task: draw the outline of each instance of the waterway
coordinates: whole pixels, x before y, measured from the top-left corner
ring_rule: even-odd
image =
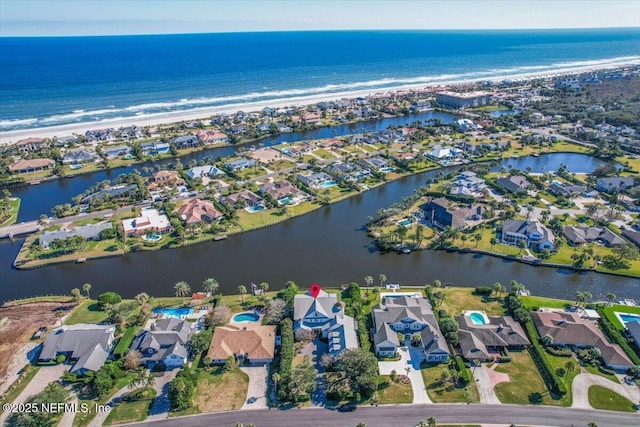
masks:
[[[577,273],[562,269],[531,266],[513,261],[475,254],[461,254],[442,251],[422,251],[404,255],[378,253],[363,228],[368,216],[408,195],[417,187],[435,176],[437,170],[403,178],[341,202],[267,228],[229,237],[225,241],[203,243],[180,249],[134,253],[119,257],[78,264],[63,264],[30,271],[17,271],[9,266],[21,246],[21,241],[0,243],[0,301],[34,295],[64,293],[87,282],[93,285],[92,291],[94,295],[107,290],[114,290],[129,298],[142,291],[157,296],[171,295],[176,281],[185,280],[197,291],[204,278],[211,276],[219,280],[223,294],[235,293],[238,285],[267,281],[273,290],[281,288],[286,281],[293,280],[304,288],[315,281],[323,285],[333,285],[355,281],[361,282],[366,274],[376,278],[383,272],[391,283],[422,285],[436,279],[462,286],[493,285],[496,281],[507,285],[512,278],[523,283],[536,295],[570,298],[578,290],[591,292],[595,298],[604,298],[609,291],[621,298],[637,298],[640,293],[640,280],[593,273]],[[550,154],[539,158],[550,159],[560,154]]]
[[[18,221],[26,221],[38,219],[42,213],[49,215],[52,207],[59,204],[70,203],[72,198],[98,182],[106,180],[111,180],[124,173],[129,173],[135,170],[142,171],[144,167],[151,168],[165,164],[175,164],[175,159],[168,159],[155,162],[146,162],[128,166],[104,170],[68,178],[45,182],[35,186],[24,186],[11,189],[13,195],[22,198]],[[206,158],[214,160],[221,157],[233,155],[240,147],[249,148],[253,147],[270,146],[295,141],[319,139],[341,136],[365,132],[380,131],[392,126],[404,126],[416,121],[425,122],[439,120],[445,124],[450,124],[455,120],[455,116],[448,113],[430,111],[405,116],[366,121],[329,127],[318,128],[306,131],[286,133],[273,137],[268,137],[244,145],[218,147],[202,150],[180,157],[181,162],[186,165],[192,160],[200,161]]]

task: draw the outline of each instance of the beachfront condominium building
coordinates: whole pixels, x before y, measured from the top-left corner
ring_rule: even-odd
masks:
[[[449,108],[456,108],[454,109],[476,107],[489,104],[492,99],[492,93],[481,91],[461,93],[448,91],[445,91],[437,93],[436,98],[437,103]]]

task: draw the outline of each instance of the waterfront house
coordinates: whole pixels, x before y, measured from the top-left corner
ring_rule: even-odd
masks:
[[[138,185],[134,184],[121,184],[119,185],[111,186],[103,188],[93,193],[87,195],[81,199],[81,204],[87,204],[95,200],[101,200],[106,198],[113,199],[118,199],[125,198],[137,195],[139,191]]]
[[[337,296],[321,290],[314,298],[310,291],[302,295],[298,294],[294,298],[294,332],[297,338],[301,336],[306,331],[320,332],[323,338],[329,339],[329,353],[334,356],[346,349],[358,348],[357,325],[354,318],[345,314],[343,304],[337,301]]]
[[[452,157],[452,153],[450,148],[448,147],[444,147],[439,145],[435,145],[432,150],[425,154],[427,156],[436,160],[446,160],[451,158]]]
[[[449,193],[453,195],[472,196],[477,196],[487,187],[484,179],[477,177],[476,173],[469,171],[462,171],[452,183],[453,185]]]
[[[249,208],[256,207],[262,205],[263,199],[256,194],[246,189],[239,192],[230,194],[219,198],[219,202],[225,205],[236,207]]]
[[[136,139],[144,138],[144,133],[137,125],[131,125],[133,126],[123,127],[119,128],[118,130],[120,137],[125,140]]]
[[[112,147],[107,147],[103,149],[103,153],[107,159],[115,159],[121,157],[131,156],[133,152],[132,148],[126,145],[122,145],[118,146]]]
[[[221,219],[224,215],[217,210],[211,202],[207,200],[203,200],[196,198],[190,200],[183,204],[177,209],[177,213],[186,224],[195,224],[204,222],[209,223]]]
[[[242,326],[228,325],[216,327],[213,333],[213,337],[208,350],[207,355],[211,360],[213,364],[225,364],[228,357],[232,356],[236,358],[240,363],[245,362],[252,365],[267,365],[273,361],[275,350],[276,326],[253,324],[247,324]]]
[[[593,190],[588,187],[583,185],[577,185],[565,183],[561,183],[554,181],[548,188],[549,192],[557,196],[571,197],[575,197],[588,194]]]
[[[259,192],[262,194],[269,194],[274,200],[279,201],[288,197],[297,202],[308,200],[310,196],[296,187],[288,181],[284,180],[271,183],[267,183],[260,187]]]
[[[525,192],[531,187],[531,183],[522,175],[512,175],[514,176],[503,177],[496,180],[497,184],[504,188],[505,190],[516,193],[521,192]]]
[[[122,223],[124,231],[127,236],[139,236],[149,232],[154,233],[163,233],[170,232],[172,229],[170,222],[167,216],[159,213],[157,209],[143,209],[137,218],[122,220]]]
[[[109,129],[93,130],[89,130],[85,133],[85,137],[88,143],[105,142],[111,142],[116,140],[115,130],[110,128]]]
[[[560,346],[582,347],[584,348],[595,347],[600,350],[603,361],[607,367],[622,372],[633,366],[632,362],[619,345],[610,343],[604,334],[593,321],[582,318],[579,313],[554,311],[538,311],[530,313],[540,336],[550,335],[553,339],[553,344]]]
[[[640,319],[637,321],[631,321],[626,323],[625,325],[626,331],[629,337],[635,342],[636,346],[640,348]]]
[[[597,180],[596,185],[597,190],[608,193],[619,192],[623,192],[630,188],[634,186],[634,182],[635,182],[633,177],[605,177]]]
[[[476,107],[489,104],[492,99],[492,93],[480,91],[463,93],[448,91],[444,91],[436,94],[436,102],[448,108],[452,108],[456,109],[463,108]]]
[[[225,173],[213,165],[206,165],[202,166],[199,166],[191,168],[186,171],[186,175],[191,179],[207,177],[213,177],[219,175],[224,175]]]
[[[181,149],[195,147],[199,146],[200,144],[198,137],[194,135],[182,135],[175,138],[171,141],[177,149]]]
[[[568,243],[575,245],[597,242],[609,246],[620,246],[627,243],[624,239],[619,236],[606,227],[592,227],[584,226],[582,227],[566,226],[563,229],[563,233],[566,238]]]
[[[42,158],[35,159],[23,159],[9,165],[9,171],[13,174],[24,174],[48,169],[52,169],[55,165],[55,161],[50,159]]]
[[[324,169],[327,173],[350,182],[357,182],[362,180],[371,175],[370,169],[364,169],[357,165],[349,162],[345,163],[337,162],[329,165]]]
[[[50,146],[49,142],[43,138],[32,137],[23,139],[17,141],[14,146],[18,151],[23,152],[35,152]]]
[[[300,174],[296,175],[297,179],[301,181],[304,184],[310,187],[315,188],[321,188],[325,184],[332,182],[332,177],[326,173],[322,172],[314,172],[306,175]]]
[[[188,351],[186,346],[192,332],[191,323],[185,320],[170,317],[162,319],[150,324],[149,328],[142,331],[135,337],[130,347],[130,350],[138,350],[142,355],[141,362],[148,367],[152,367],[158,364],[163,364],[167,369],[180,368],[187,362]]]
[[[108,229],[112,229],[112,223],[103,223],[101,224],[91,224],[84,226],[79,226],[71,229],[63,228],[53,231],[45,231],[38,239],[39,244],[42,248],[47,249],[49,248],[51,243],[55,240],[65,240],[74,236],[80,236],[88,240],[99,240],[101,232]]]
[[[218,130],[213,130],[209,131],[199,131],[196,135],[200,142],[205,145],[209,145],[219,143],[226,143],[229,141],[228,136],[224,133]]]
[[[501,239],[502,243],[513,245],[518,245],[518,241],[526,241],[526,246],[538,250],[545,250],[543,249],[554,250],[555,237],[552,231],[543,224],[537,221],[515,220],[505,220],[502,227]]]
[[[371,168],[375,170],[379,170],[387,167],[389,163],[388,160],[382,158],[378,156],[377,156],[370,158],[359,161],[360,164],[366,168]]]
[[[473,222],[482,220],[482,216],[485,210],[483,206],[476,204],[471,204],[461,207],[456,203],[451,202],[443,197],[432,199],[420,207],[425,219],[431,226],[442,229],[449,227],[453,229],[462,229],[468,226]]]
[[[62,162],[64,164],[78,164],[91,163],[99,161],[100,157],[94,150],[86,148],[78,148],[80,149],[71,150],[66,153],[63,157]]]
[[[252,167],[256,165],[256,160],[252,159],[243,158],[228,162],[225,165],[226,169],[230,171],[235,172],[246,169]]]
[[[423,352],[422,359],[429,363],[446,362],[449,357],[449,349],[441,332],[429,301],[423,297],[401,296],[384,298],[383,303],[377,305],[372,308],[373,330],[375,353],[379,356],[389,357],[395,355],[399,344],[398,334],[403,334],[405,345],[410,345],[414,334],[420,334],[420,347]]]
[[[302,121],[307,124],[316,124],[320,122],[320,117],[318,114],[312,113],[306,113],[301,116]]]
[[[50,332],[45,340],[37,361],[44,363],[54,361],[58,355],[64,355],[73,365],[69,371],[74,374],[83,375],[88,371],[96,372],[103,366],[113,347],[114,341],[115,325],[76,324],[63,326]]]
[[[162,170],[155,173],[151,176],[147,185],[148,190],[151,192],[158,190],[166,189],[170,189],[186,185],[184,179],[180,177],[179,173],[176,171],[172,171]]]
[[[463,358],[469,361],[479,360],[482,361],[491,361],[499,358],[505,349],[508,350],[520,349],[531,344],[525,333],[521,325],[510,316],[489,317],[482,312],[483,322],[478,322],[467,313],[455,318],[459,326],[458,332],[459,338],[459,344]]]

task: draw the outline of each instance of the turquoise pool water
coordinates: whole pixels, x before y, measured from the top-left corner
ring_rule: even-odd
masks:
[[[380,169],[381,172],[390,172],[394,171],[394,168],[392,167],[385,167]]]
[[[482,313],[476,312],[471,312],[469,316],[470,316],[472,323],[478,325],[483,325],[488,323],[485,320],[485,318]]]
[[[249,312],[244,312],[246,313],[240,313],[236,315],[233,316],[232,321],[237,323],[252,322],[257,322],[260,318],[257,314]]]
[[[411,222],[409,220],[405,219],[403,220],[398,222],[397,224],[402,226],[405,227],[405,228],[410,226],[411,224]]]
[[[258,212],[264,210],[265,208],[264,206],[260,205],[257,206],[251,207],[246,210],[250,212],[251,213]]]
[[[171,317],[180,318],[187,315],[191,314],[195,311],[191,308],[157,308],[152,310],[153,314],[162,314],[167,317]]]
[[[623,323],[625,324],[629,322],[637,321],[640,322],[640,315],[624,313],[618,313],[619,316]]]
[[[328,188],[336,185],[337,184],[333,181],[329,181],[329,182],[324,183],[319,186],[322,188]]]
[[[292,201],[294,199],[291,197],[287,197],[280,199],[277,201],[281,204],[286,204]]]

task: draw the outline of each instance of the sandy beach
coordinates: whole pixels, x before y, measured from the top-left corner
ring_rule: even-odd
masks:
[[[455,81],[444,81],[433,84],[422,83],[379,89],[371,89],[355,91],[337,92],[307,96],[285,98],[243,103],[230,104],[214,107],[204,107],[186,110],[163,112],[89,122],[73,123],[48,127],[30,128],[10,131],[0,132],[0,145],[10,145],[21,139],[31,137],[47,138],[64,137],[76,134],[83,134],[88,130],[124,127],[134,125],[142,127],[169,124],[187,121],[206,119],[218,114],[227,114],[243,111],[247,112],[258,111],[266,107],[278,108],[311,105],[319,102],[337,100],[343,98],[365,97],[377,94],[389,94],[402,91],[435,91],[454,86],[478,83],[478,80],[459,80]],[[574,63],[572,67],[561,68],[547,72],[525,73],[482,79],[481,82],[523,81],[588,73],[598,71],[619,69],[630,66],[640,65],[640,57],[629,57],[622,62],[603,64],[595,63],[577,67]]]

